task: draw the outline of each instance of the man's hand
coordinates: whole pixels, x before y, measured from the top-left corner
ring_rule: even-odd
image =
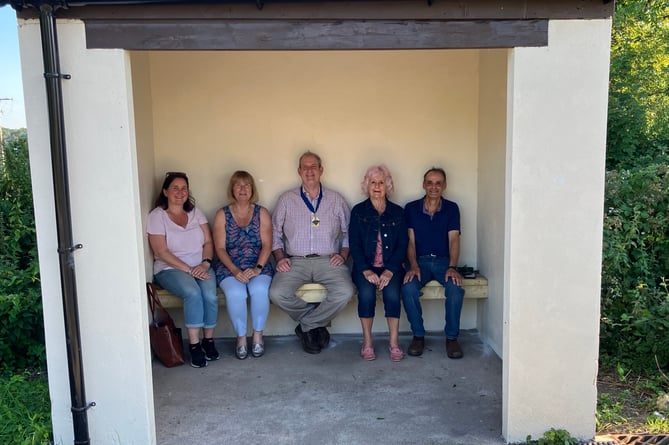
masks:
[[[405,284],[409,282],[416,276],[419,281],[421,280],[420,269],[417,267],[413,268],[412,268],[408,271],[407,272],[404,277],[403,284]]]
[[[338,266],[343,264],[345,263],[345,259],[344,258],[341,254],[337,253],[330,255],[330,265],[334,266]]]
[[[452,279],[454,284],[458,286],[461,286],[463,277],[462,276],[457,270],[451,267],[452,268],[448,268],[445,274],[445,281],[448,281],[450,277]]]
[[[277,260],[276,267],[277,271],[282,272],[287,272],[290,270],[291,266],[291,261],[289,258],[285,257],[278,261]]]

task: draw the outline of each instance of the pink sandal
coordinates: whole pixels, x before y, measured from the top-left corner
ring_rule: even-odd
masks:
[[[375,360],[376,358],[375,352],[373,347],[365,347],[363,346],[360,354],[363,359],[369,361]]]
[[[395,362],[399,362],[400,361],[404,358],[404,354],[401,348],[397,347],[389,347],[390,357],[391,361]]]

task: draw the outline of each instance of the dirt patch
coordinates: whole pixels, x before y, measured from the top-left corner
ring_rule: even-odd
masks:
[[[657,392],[644,387],[644,380],[640,378],[622,381],[618,374],[613,371],[600,371],[597,384],[598,392],[598,410],[597,435],[640,433],[649,433],[651,428],[647,422],[648,417],[652,416],[657,410],[656,406]],[[668,432],[656,430],[652,433]]]

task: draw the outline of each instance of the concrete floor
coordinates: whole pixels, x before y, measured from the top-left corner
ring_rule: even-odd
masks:
[[[426,350],[422,357],[407,357],[397,364],[389,360],[386,336],[375,336],[377,359],[369,363],[360,359],[361,336],[333,335],[330,346],[317,355],[304,353],[296,336],[265,337],[266,355],[257,359],[250,356],[242,362],[233,356],[234,339],[217,339],[217,346],[223,357],[205,368],[196,369],[186,365],[169,369],[154,360],[153,374],[157,443],[161,445],[201,444],[395,444],[499,445],[505,443],[501,436],[502,410],[502,362],[492,350],[482,343],[475,331],[462,331],[460,339],[465,355],[463,359],[451,360],[446,357],[443,335],[426,336]],[[401,336],[402,347],[406,350],[411,336]]]

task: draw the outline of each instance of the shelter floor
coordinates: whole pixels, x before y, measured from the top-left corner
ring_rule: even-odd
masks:
[[[476,330],[461,331],[460,340],[465,356],[454,361],[446,357],[443,335],[426,335],[426,350],[420,358],[407,356],[399,363],[390,362],[387,336],[375,336],[376,360],[370,362],[360,359],[361,335],[332,334],[330,346],[317,355],[304,353],[296,336],[265,337],[265,355],[260,358],[249,357],[242,361],[234,357],[235,339],[217,339],[217,346],[223,358],[197,370],[187,365],[169,369],[153,359],[153,377],[157,443],[161,445],[192,443],[229,444],[404,444],[497,445],[506,443],[501,436],[502,412],[502,361],[479,337]],[[411,335],[400,335],[400,343],[405,352],[411,339]]]

